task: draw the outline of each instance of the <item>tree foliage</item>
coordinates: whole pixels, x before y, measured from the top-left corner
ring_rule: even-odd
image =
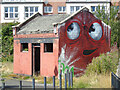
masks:
[[[3,23],[2,26],[2,33],[1,31],[2,39],[2,59],[5,59],[11,55],[12,58],[13,50],[13,35],[12,26],[19,24],[17,23]],[[10,59],[9,57],[7,60]]]
[[[110,13],[108,9],[108,11],[106,11],[103,5],[101,9],[99,5],[95,13],[94,14],[101,20],[107,24],[111,26],[111,45],[113,46],[115,42],[119,43],[118,36],[119,32],[118,32],[120,29],[120,21],[118,20],[117,19],[117,14],[119,9],[117,7],[113,6],[110,7]]]

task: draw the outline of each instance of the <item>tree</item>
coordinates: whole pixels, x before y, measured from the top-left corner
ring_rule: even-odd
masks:
[[[105,11],[105,9],[103,5],[101,9],[99,5],[95,13],[94,14],[101,20],[107,24],[111,26],[111,45],[113,46],[115,42],[119,43],[118,36],[118,30],[120,30],[119,24],[120,26],[120,21],[118,20],[117,19],[117,14],[119,9],[117,7],[113,6],[110,7],[110,13],[108,9],[108,11]]]
[[[12,26],[19,24],[17,23],[3,23],[2,26],[2,33],[1,31],[2,39],[2,55],[3,57],[7,57],[13,54],[13,35]]]

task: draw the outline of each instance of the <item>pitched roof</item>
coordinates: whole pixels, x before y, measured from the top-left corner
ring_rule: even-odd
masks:
[[[21,24],[15,27],[19,27],[20,30],[16,33],[18,34],[33,34],[46,33],[44,32],[49,33],[53,33],[54,29],[53,31],[54,27],[53,29],[53,23],[55,22],[59,22],[63,20],[69,16],[68,14],[58,14],[54,15],[49,15],[41,16],[39,15],[33,19],[26,23],[25,21],[24,24]]]
[[[61,24],[67,21],[74,16],[80,12],[85,11],[89,11],[89,9],[85,7],[82,8],[70,15],[68,14],[62,14],[50,15],[46,15],[42,16],[39,12],[35,14],[28,19],[24,22],[16,26],[13,27],[18,27],[19,29],[17,32],[17,34],[33,34],[48,33],[53,33],[54,29],[54,27],[52,26],[59,24]]]

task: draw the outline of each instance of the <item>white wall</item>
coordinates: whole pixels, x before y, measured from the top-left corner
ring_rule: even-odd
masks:
[[[19,4],[2,4],[1,7],[1,23],[10,22],[16,21],[19,22],[23,22],[25,20],[24,15],[25,15],[24,12],[24,7],[27,6],[38,6],[38,11],[41,12],[39,13],[43,15],[43,3],[33,4],[21,4],[17,3]],[[18,12],[19,16],[18,14],[18,19],[5,19],[4,16],[4,7],[16,7],[17,5],[18,9]]]
[[[110,3],[66,3],[66,11],[69,15],[70,13],[70,6],[83,6],[88,8],[90,12],[91,10],[91,6],[99,6],[97,5],[103,6],[103,5],[107,7],[106,11],[107,9],[110,13]]]

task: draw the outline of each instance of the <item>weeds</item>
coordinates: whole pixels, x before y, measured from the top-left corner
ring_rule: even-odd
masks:
[[[99,75],[100,74],[104,74],[104,75],[109,73],[112,72],[116,73],[117,66],[119,61],[118,58],[118,50],[115,50],[115,51],[108,54],[101,54],[99,57],[93,58],[92,63],[90,63],[87,67],[86,72],[85,70],[86,74],[86,75],[95,74]]]

